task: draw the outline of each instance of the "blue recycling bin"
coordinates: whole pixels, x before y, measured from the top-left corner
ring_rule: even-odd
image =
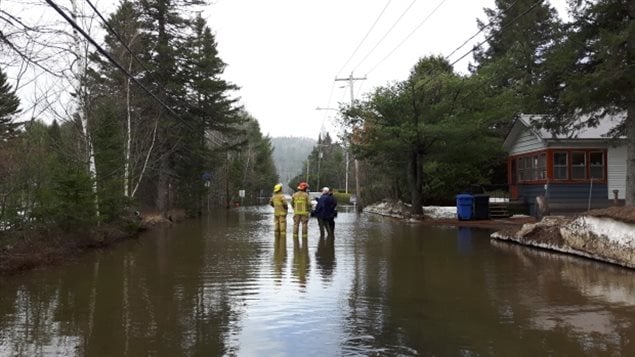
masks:
[[[458,220],[471,220],[472,218],[473,204],[474,200],[474,196],[469,194],[460,194],[456,196],[457,216]]]

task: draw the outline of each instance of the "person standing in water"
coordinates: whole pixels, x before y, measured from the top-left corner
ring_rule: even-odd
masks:
[[[310,206],[310,199],[308,193],[306,192],[309,187],[306,182],[301,182],[298,184],[297,191],[293,195],[291,201],[291,205],[294,211],[293,220],[293,237],[298,239],[300,225],[302,225],[302,235],[303,239],[307,238],[308,230],[308,225]]]
[[[282,184],[279,183],[274,186],[274,192],[269,202],[270,206],[274,207],[274,232],[276,236],[282,234],[286,235],[286,218],[288,211],[288,205],[285,197],[282,191]]]

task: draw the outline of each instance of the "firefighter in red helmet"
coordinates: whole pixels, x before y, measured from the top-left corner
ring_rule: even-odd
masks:
[[[302,237],[307,239],[308,229],[308,224],[310,209],[309,195],[307,192],[309,185],[305,182],[300,182],[297,187],[297,191],[293,195],[291,201],[291,205],[294,211],[293,220],[293,234],[294,238],[298,238],[300,223],[302,226]]]

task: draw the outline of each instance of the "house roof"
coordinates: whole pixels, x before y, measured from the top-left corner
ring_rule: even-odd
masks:
[[[506,150],[510,150],[516,140],[521,133],[528,129],[539,140],[544,143],[548,141],[577,140],[604,140],[609,139],[608,133],[622,122],[626,118],[626,113],[620,113],[616,115],[607,115],[600,119],[597,126],[585,126],[584,123],[589,120],[589,115],[580,116],[576,121],[576,129],[566,133],[560,134],[555,134],[548,130],[543,128],[537,128],[537,124],[547,116],[540,114],[522,114],[516,118],[503,144]]]

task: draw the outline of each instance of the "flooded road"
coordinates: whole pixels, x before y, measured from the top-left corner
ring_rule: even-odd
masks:
[[[376,216],[358,215],[343,208],[336,220],[335,241],[320,239],[316,220],[309,221],[309,239],[294,240],[290,233],[283,239],[274,240],[271,208],[259,207],[216,212],[209,216],[145,234],[105,252],[96,252],[70,265],[31,272],[16,277],[0,278],[0,356],[299,356],[434,355],[438,356],[635,355],[635,271],[581,259],[490,240],[488,231],[409,224]]]

